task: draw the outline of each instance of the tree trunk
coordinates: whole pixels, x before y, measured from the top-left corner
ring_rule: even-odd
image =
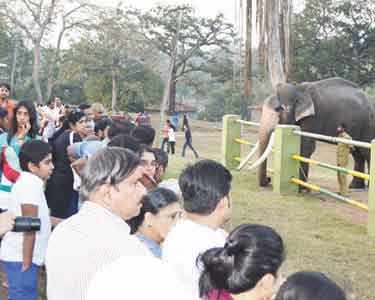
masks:
[[[283,24],[283,30],[284,38],[283,36],[284,44],[284,60],[285,76],[286,80],[289,78],[291,62],[291,26],[292,10],[293,8],[292,4],[292,0],[287,0],[283,1],[283,13],[282,13],[284,21]]]
[[[34,87],[36,91],[37,95],[37,102],[41,104],[42,102],[43,104],[43,98],[40,83],[39,70],[40,72],[40,55],[41,57],[40,48],[40,40],[36,40],[38,41],[34,41],[33,56],[33,67],[32,76]]]
[[[11,87],[13,94],[15,90],[14,82],[15,84],[15,78],[17,62],[18,43],[17,36],[14,41],[14,49],[12,63],[11,73],[10,82]]]
[[[170,85],[170,89],[168,105],[168,113],[170,114],[174,114],[176,110],[176,70],[177,69],[173,68]]]
[[[114,69],[113,67],[112,72],[112,99],[111,106],[112,112],[114,112],[118,110],[117,107],[117,87],[118,73],[115,67]]]
[[[246,32],[245,57],[244,80],[244,95],[246,100],[249,101],[251,94],[251,81],[252,59],[252,0],[247,0],[246,13]]]
[[[280,47],[281,43],[280,38],[280,26],[279,28],[280,20],[280,4],[279,0],[268,0],[266,9],[269,15],[267,19],[267,29],[268,51],[268,58],[267,56],[269,78],[274,89],[277,85],[277,84],[281,82],[285,82],[285,77],[283,61]]]
[[[267,77],[267,62],[266,58],[267,56],[266,51],[267,53],[266,40],[266,18],[267,16],[265,8],[265,1],[268,1],[266,0],[258,0],[257,3],[257,18],[259,37],[260,37],[259,44],[258,53],[260,66],[262,66],[264,71],[264,76]]]
[[[50,74],[50,72],[48,72],[47,87],[46,93],[46,97],[47,101],[50,100],[52,93],[52,92],[54,85],[54,81],[52,77],[53,75]]]

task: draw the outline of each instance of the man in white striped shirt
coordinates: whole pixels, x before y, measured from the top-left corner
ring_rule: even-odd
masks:
[[[145,189],[139,181],[143,174],[143,169],[139,164],[139,159],[131,152],[122,148],[111,147],[100,151],[90,159],[82,174],[82,184],[80,190],[80,198],[85,202],[79,213],[59,224],[53,232],[49,241],[46,256],[47,282],[47,296],[49,300],[78,300],[85,299],[88,287],[96,272],[105,265],[123,256],[141,255],[150,256],[149,252],[139,240],[130,234],[130,229],[125,221],[139,214],[141,206],[141,198],[145,193]]]

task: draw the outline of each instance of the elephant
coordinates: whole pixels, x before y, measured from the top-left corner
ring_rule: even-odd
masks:
[[[275,94],[270,96],[264,101],[258,136],[258,151],[260,158],[254,165],[258,166],[258,185],[267,186],[271,181],[267,174],[267,156],[271,148],[269,144],[273,132],[277,124],[290,124],[299,125],[302,131],[331,136],[337,136],[336,130],[339,125],[346,124],[348,134],[355,140],[366,142],[371,142],[375,135],[375,107],[372,100],[354,83],[341,78],[335,77],[313,82],[306,82],[299,84],[282,83],[277,85]],[[355,147],[352,154],[355,163],[354,170],[364,172],[366,163],[370,164],[370,149]],[[302,137],[300,154],[309,159],[315,150],[316,139]],[[351,183],[349,188],[365,188],[364,180],[355,177]],[[300,179],[307,180],[309,169],[308,164],[302,163],[300,170]]]

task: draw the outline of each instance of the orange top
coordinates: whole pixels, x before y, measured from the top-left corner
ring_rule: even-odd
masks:
[[[8,114],[9,121],[11,118],[12,120],[14,107],[15,106],[13,102],[11,100],[7,100],[1,104],[1,108],[2,107],[7,110]]]

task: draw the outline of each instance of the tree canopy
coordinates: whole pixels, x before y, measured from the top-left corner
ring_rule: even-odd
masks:
[[[339,76],[353,81],[362,86],[374,84],[375,78],[375,3],[369,0],[347,1],[336,1],[308,0],[304,10],[295,16],[294,36],[293,71],[292,78],[297,81],[308,81],[317,80],[328,77]]]

